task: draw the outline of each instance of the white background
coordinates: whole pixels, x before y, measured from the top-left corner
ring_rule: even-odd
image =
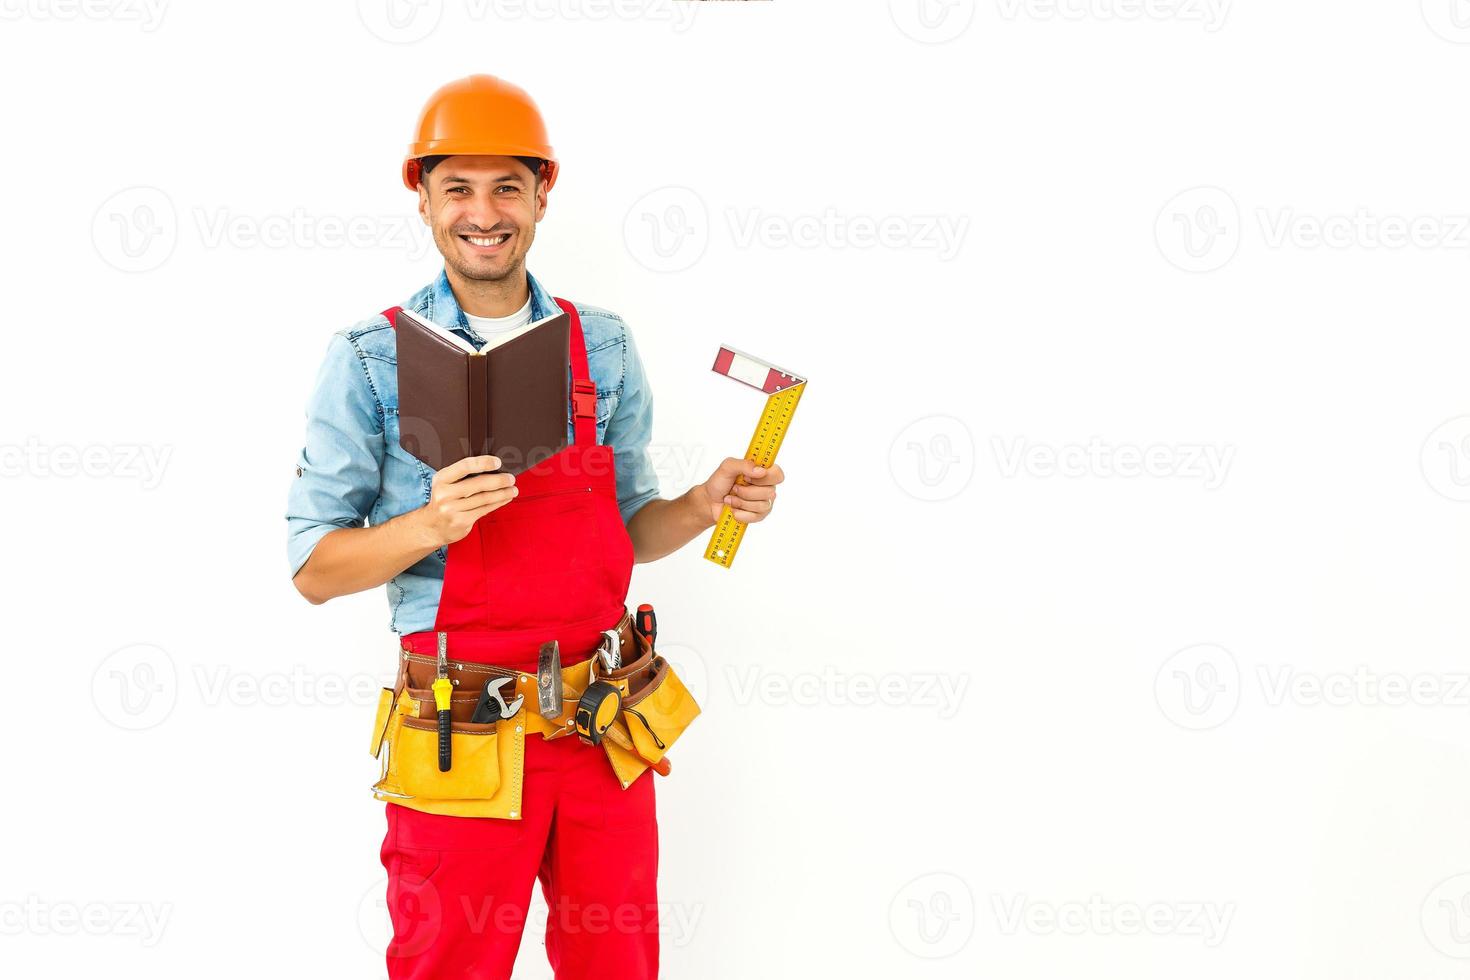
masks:
[[[653,383],[663,494],[678,494],[746,445],[762,398],[708,370],[724,342],[811,377],[781,460],[789,475],[773,518],[750,532],[731,572],[702,560],[703,539],[635,574],[631,601],[658,605],[662,642],[690,677],[706,711],[674,751],[675,776],[659,783],[665,977],[1461,977],[1470,966],[1470,665],[1465,661],[1470,424],[1464,296],[1470,244],[1465,95],[1470,74],[1470,3],[1174,0],[898,0],[844,4],[426,0],[333,4],[0,0],[5,348],[0,358],[9,696],[0,939],[6,973],[56,977],[383,976],[382,805],[369,798],[371,696],[395,655],[383,589],[311,607],[289,585],[283,516],[310,384],[331,333],[409,296],[441,267],[397,173],[418,109],[434,87],[470,72],[496,72],[535,94],[564,166],[529,266],[554,292],[619,311],[632,326]],[[533,924],[516,977],[550,976]]]

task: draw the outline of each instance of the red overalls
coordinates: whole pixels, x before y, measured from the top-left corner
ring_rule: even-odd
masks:
[[[658,970],[657,847],[653,779],[648,773],[623,790],[603,751],[571,737],[549,741],[527,734],[521,820],[436,815],[389,803],[381,858],[388,874],[388,904],[395,934],[386,954],[389,978],[509,980],[524,928],[533,881],[539,878],[549,910],[545,948],[557,980],[652,980]],[[570,302],[557,300],[569,317],[574,444],[517,477],[518,497],[479,520],[466,537],[450,545],[434,631],[404,635],[401,646],[415,653],[435,655],[437,631],[447,631],[450,658],[534,671],[541,642],[558,639],[565,665],[585,659],[624,613],[634,551],[618,509],[612,447],[596,444],[595,399],[579,317]],[[534,700],[520,710],[536,711]]]

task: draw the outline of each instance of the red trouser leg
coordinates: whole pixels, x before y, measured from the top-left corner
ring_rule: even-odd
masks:
[[[522,821],[438,816],[388,804],[388,830],[380,853],[389,877],[388,904],[395,932],[386,957],[391,980],[509,980],[525,924],[532,885],[539,876],[548,905],[547,953],[558,980],[655,980],[658,968],[657,841],[652,773],[646,773],[625,791],[618,783],[603,752],[567,738],[547,743],[534,734],[526,739]]]

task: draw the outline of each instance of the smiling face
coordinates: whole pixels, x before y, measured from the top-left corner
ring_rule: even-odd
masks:
[[[525,258],[534,239],[536,224],[546,212],[546,187],[520,160],[509,156],[451,156],[439,162],[421,182],[419,208],[423,220],[431,227],[435,242],[450,269],[464,279],[496,282],[524,275]]]

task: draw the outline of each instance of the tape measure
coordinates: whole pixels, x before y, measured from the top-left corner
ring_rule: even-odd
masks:
[[[722,346],[713,370],[768,393],[768,397],[744,458],[766,468],[773,464],[805,387],[806,379],[784,371],[756,358]],[[725,504],[707,547],[705,558],[725,568],[731,567],[747,526],[733,517],[732,508]],[[744,477],[737,477],[736,483],[745,484]]]

